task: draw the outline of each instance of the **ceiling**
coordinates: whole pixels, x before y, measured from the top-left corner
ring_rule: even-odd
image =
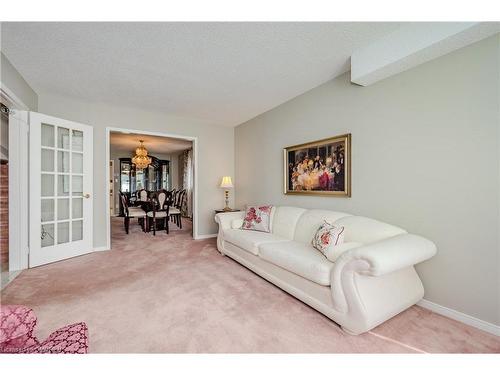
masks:
[[[132,154],[139,145],[139,141],[143,140],[144,144],[150,155],[163,154],[171,154],[192,148],[192,142],[185,140],[176,138],[153,136],[149,135],[112,132],[110,134],[110,147],[112,152],[117,153],[128,153]]]
[[[37,93],[47,92],[92,101],[164,112],[178,116],[200,119],[213,124],[235,126],[272,108],[349,70],[349,59],[354,51],[399,28],[401,24],[380,22],[350,23],[209,23],[83,23],[2,22],[1,35],[2,51]]]

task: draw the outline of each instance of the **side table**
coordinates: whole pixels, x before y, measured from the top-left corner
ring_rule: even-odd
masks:
[[[236,209],[231,209],[230,211],[226,211],[222,209],[213,210],[215,211],[215,214],[227,212],[238,212],[242,210]]]

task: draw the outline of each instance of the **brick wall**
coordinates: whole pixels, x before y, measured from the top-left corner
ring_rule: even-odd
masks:
[[[7,271],[8,269],[9,244],[8,219],[8,164],[0,164],[0,257],[1,271]]]

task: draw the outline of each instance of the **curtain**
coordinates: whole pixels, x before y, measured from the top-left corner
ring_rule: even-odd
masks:
[[[181,208],[182,215],[186,217],[192,218],[192,195],[194,175],[193,174],[193,166],[192,149],[183,152],[182,156],[183,162],[183,187],[186,191],[186,197]]]

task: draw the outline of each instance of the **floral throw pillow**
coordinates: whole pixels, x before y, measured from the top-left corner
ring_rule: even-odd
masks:
[[[344,234],[345,228],[342,226],[335,226],[325,221],[318,229],[313,237],[312,242],[313,247],[322,252],[326,256],[334,247],[342,244],[344,240]]]
[[[271,211],[273,206],[269,205],[264,206],[248,206],[246,210],[245,215],[241,229],[248,230],[260,231],[265,232],[270,232],[270,223]]]

